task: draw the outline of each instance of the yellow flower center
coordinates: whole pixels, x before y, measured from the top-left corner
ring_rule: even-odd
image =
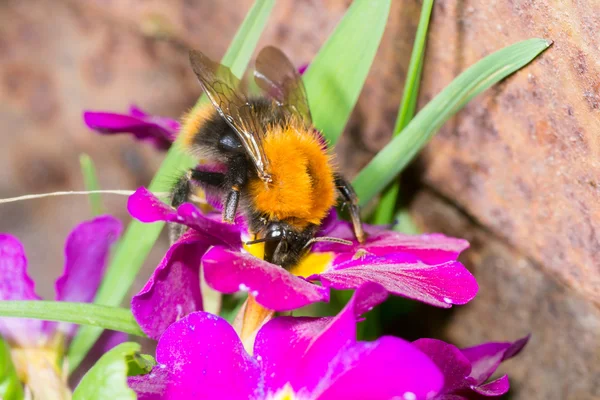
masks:
[[[271,397],[270,396],[269,400],[298,400],[292,388],[288,383],[281,389]]]
[[[310,252],[301,259],[299,263],[290,269],[291,273],[297,276],[306,277],[324,272],[331,263],[335,255],[331,252],[317,253]],[[246,251],[252,255],[260,259],[264,259],[264,243],[256,243],[258,244],[248,245],[244,244],[243,246]]]
[[[332,261],[334,257],[334,254],[330,252],[318,253],[313,253],[311,252],[301,259],[301,261],[295,266],[290,269],[290,272],[295,275],[303,277],[308,277],[314,274],[319,274],[325,271]]]

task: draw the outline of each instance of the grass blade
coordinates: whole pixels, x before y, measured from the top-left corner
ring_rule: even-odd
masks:
[[[369,0],[355,0],[308,68],[304,75],[304,80],[314,124],[324,135],[331,145],[335,144],[339,138],[349,118],[364,84],[384,32],[390,8],[391,0],[380,0],[376,2]]]
[[[403,94],[393,133],[394,136],[398,135],[406,126],[414,116],[419,93],[419,89],[423,65],[425,48],[428,28],[434,0],[425,0],[422,6],[420,18],[412,51]],[[383,224],[390,223],[393,217],[399,191],[399,182],[394,182],[383,194],[377,208],[373,219],[373,223],[378,224]]]
[[[20,400],[24,399],[24,394],[22,384],[20,381],[11,357],[11,353],[10,348],[6,342],[0,337],[0,399],[7,400]]]
[[[134,335],[144,337],[146,336],[134,319],[130,310],[125,308],[106,306],[88,303],[53,301],[35,301],[0,301],[0,317],[6,317],[27,318],[72,323],[82,325],[86,325],[123,332]]]
[[[134,220],[128,227],[115,254],[96,297],[95,302],[99,304],[118,305],[124,300],[134,279],[163,228],[164,223],[144,224]],[[276,0],[256,0],[235,36],[230,47],[221,62],[230,67],[234,74],[241,76],[247,66]],[[177,143],[169,151],[159,170],[150,184],[149,189],[154,192],[163,192],[168,190],[169,177],[175,176],[194,165],[195,161],[181,151]],[[71,372],[77,367],[102,332],[98,329],[85,327],[78,332],[69,349],[69,366]],[[203,95],[194,107],[199,107],[203,99]]]
[[[493,85],[526,65],[551,45],[551,42],[541,39],[530,39],[512,45],[489,55],[469,68],[452,81],[449,85],[424,107],[406,127],[401,134],[397,136],[381,151],[372,160],[358,175],[353,182],[354,187],[360,199],[362,205],[366,204],[391,182],[424,146],[440,127],[474,97]]]
[[[81,154],[79,158],[82,173],[86,190],[91,191],[96,191],[100,190],[100,186],[98,180],[94,164],[91,158],[86,154]],[[104,209],[101,196],[99,193],[89,193],[89,200],[93,216],[97,216],[104,213]]]

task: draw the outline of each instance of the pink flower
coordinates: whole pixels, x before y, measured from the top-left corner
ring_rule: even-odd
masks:
[[[369,283],[360,287],[345,308],[336,317],[320,318],[276,317],[258,331],[251,355],[246,351],[235,331],[224,319],[205,312],[194,312],[171,325],[160,338],[156,352],[157,366],[147,375],[129,378],[129,384],[137,392],[139,400],[162,399],[248,399],[255,400],[278,399],[312,399],[316,400],[339,399],[425,399],[437,393],[443,386],[442,374],[432,361],[415,346],[399,338],[383,337],[373,342],[356,342],[356,322],[361,315],[385,299],[387,292],[380,285]]]
[[[90,128],[102,134],[112,134],[129,133],[135,136],[139,140],[151,142],[158,149],[164,150],[169,148],[175,139],[180,126],[179,122],[170,118],[152,116],[147,114],[132,104],[127,114],[104,112],[86,111],[83,115],[86,125]]]
[[[192,204],[185,203],[176,210],[160,201],[144,188],[140,188],[129,198],[128,209],[132,216],[144,222],[168,221],[183,224],[191,228],[180,240],[171,247],[142,291],[132,299],[132,311],[143,330],[150,336],[156,338],[173,322],[194,311],[201,310],[202,305],[198,282],[201,263],[206,281],[213,289],[225,293],[248,291],[263,307],[277,311],[289,311],[317,301],[329,301],[329,288],[352,289],[369,282],[378,283],[391,293],[445,308],[468,302],[476,295],[478,287],[474,278],[456,258],[469,245],[465,240],[452,238],[439,234],[409,236],[374,226],[364,227],[369,235],[366,243],[360,244],[354,240],[350,224],[340,220],[333,211],[319,234],[353,241],[351,246],[329,243],[316,243],[308,256],[292,272],[269,263],[249,253],[242,243],[250,238],[245,224],[240,218],[234,225],[222,223],[220,213],[214,212],[204,213]]]

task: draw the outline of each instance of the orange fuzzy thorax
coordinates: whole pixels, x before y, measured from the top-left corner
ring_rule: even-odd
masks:
[[[269,172],[272,178],[272,182],[268,184],[258,179],[251,181],[249,188],[255,209],[269,217],[269,219],[286,220],[300,228],[304,228],[308,223],[320,224],[336,200],[333,174],[332,159],[315,133],[298,123],[292,122],[283,126],[275,126],[269,129],[263,143],[265,154],[269,162]]]
[[[210,104],[204,104],[195,110],[193,109],[189,112],[185,114],[182,120],[182,125],[177,138],[184,149],[191,149],[195,137],[198,133],[203,123],[215,112],[214,107]]]

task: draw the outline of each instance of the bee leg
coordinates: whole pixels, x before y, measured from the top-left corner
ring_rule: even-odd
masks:
[[[363,229],[360,217],[360,209],[358,205],[358,198],[353,188],[349,182],[339,174],[335,174],[334,178],[336,187],[344,203],[348,204],[350,216],[352,221],[355,234],[360,243],[364,243],[366,236]]]
[[[231,223],[234,221],[238,206],[240,197],[240,192],[239,187],[233,186],[229,192],[226,199],[223,209],[223,213],[222,217],[224,222]]]
[[[172,190],[171,205],[176,208],[188,201],[193,193],[193,183],[197,184],[217,187],[221,187],[225,180],[225,175],[217,172],[201,171],[192,169],[180,178],[174,186]],[[185,225],[174,223],[168,223],[169,237],[171,244],[178,240],[187,229]]]
[[[246,156],[237,156],[230,161],[225,180],[225,187],[230,188],[227,197],[223,206],[223,211],[222,218],[224,222],[233,223],[236,215],[241,194],[241,189],[247,182],[248,176]]]
[[[190,178],[190,173],[188,172],[178,180],[172,190],[171,202],[171,206],[175,207],[175,208],[188,201],[191,193]],[[187,229],[185,225],[174,223],[168,223],[169,238],[171,245],[176,242]]]

